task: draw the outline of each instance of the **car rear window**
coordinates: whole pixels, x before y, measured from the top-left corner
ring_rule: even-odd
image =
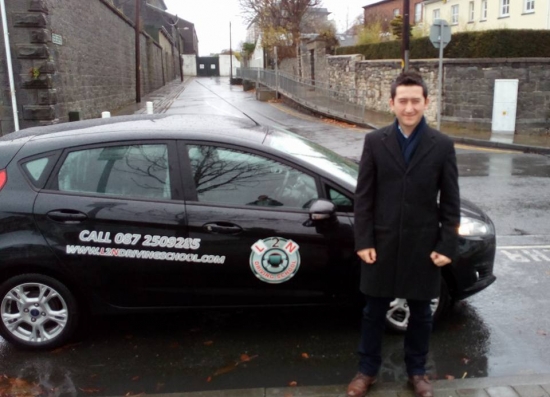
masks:
[[[50,155],[44,157],[36,158],[22,163],[22,168],[25,173],[32,184],[37,188],[43,188],[47,179],[48,175],[48,171],[53,165],[56,155]]]

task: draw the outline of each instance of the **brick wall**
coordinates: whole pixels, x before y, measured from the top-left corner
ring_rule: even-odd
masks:
[[[132,22],[103,0],[6,0],[17,95],[20,124],[21,128],[67,121],[69,112],[75,111],[80,113],[82,119],[99,117],[102,111],[113,111],[135,100],[135,37]],[[170,61],[164,58],[161,47],[149,36],[142,33],[140,42],[142,71],[142,95],[150,92],[178,77],[177,52],[169,54]],[[0,79],[3,89],[0,95],[0,133],[4,134],[13,131],[13,121],[9,94],[5,56],[0,59]],[[52,33],[62,36],[62,44],[53,44]],[[0,53],[4,52],[4,41],[0,45]],[[163,79],[163,63],[167,64]]]

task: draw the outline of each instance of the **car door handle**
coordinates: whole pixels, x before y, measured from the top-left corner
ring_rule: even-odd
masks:
[[[241,233],[243,229],[239,226],[234,224],[228,223],[207,223],[202,228],[211,233],[218,234],[237,234]]]
[[[48,218],[57,222],[70,223],[79,223],[87,219],[87,215],[81,212],[72,210],[55,210],[47,213]]]

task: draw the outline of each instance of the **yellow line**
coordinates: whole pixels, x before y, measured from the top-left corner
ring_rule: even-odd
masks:
[[[455,148],[461,149],[474,150],[486,152],[503,153],[518,153],[518,151],[503,149],[498,149],[481,147],[470,145],[459,144],[455,144]]]

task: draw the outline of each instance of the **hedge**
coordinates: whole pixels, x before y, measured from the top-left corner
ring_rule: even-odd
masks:
[[[550,30],[523,30],[502,29],[470,32],[459,32],[452,35],[451,41],[444,50],[444,58],[506,58],[529,57],[550,57]],[[336,55],[362,54],[367,59],[401,59],[401,41],[389,41],[374,44],[340,47],[336,50]],[[439,57],[439,50],[435,49],[428,37],[410,39],[410,59],[426,59]]]

